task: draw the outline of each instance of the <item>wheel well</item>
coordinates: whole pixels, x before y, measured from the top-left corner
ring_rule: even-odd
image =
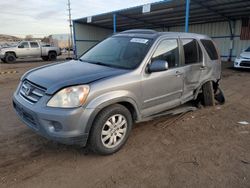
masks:
[[[136,121],[138,117],[136,110],[134,106],[134,105],[129,102],[125,101],[121,101],[123,102],[118,102],[110,104],[106,106],[105,106],[98,111],[95,115],[94,118],[103,110],[104,110],[104,109],[116,104],[119,104],[123,106],[129,110],[132,116],[133,121]]]
[[[203,85],[208,82],[211,81],[213,86],[214,91],[216,91],[219,85],[219,80],[215,81],[216,80],[208,80],[204,82],[194,91],[194,97],[195,95],[194,99],[196,99],[197,98],[199,93],[201,92],[202,88]]]
[[[9,51],[5,52],[5,55],[9,54],[7,53],[11,54],[15,54],[14,55],[17,59],[16,53],[12,51]]]
[[[135,108],[131,103],[127,102],[118,102],[118,104],[120,104],[127,108],[130,112],[132,116],[133,121],[136,121],[138,117],[137,116],[136,109]]]
[[[52,50],[48,52],[48,54],[52,52],[56,53],[57,56],[57,52],[53,50]]]

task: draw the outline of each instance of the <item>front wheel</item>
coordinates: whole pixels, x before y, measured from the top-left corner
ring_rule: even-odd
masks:
[[[4,59],[6,61],[4,62],[10,63],[14,63],[16,61],[16,57],[15,54],[11,53],[7,53]]]
[[[117,104],[115,104],[102,110],[97,116],[96,120],[94,122],[90,136],[90,146],[92,150],[96,153],[104,155],[106,155],[114,153],[121,149],[127,140],[133,124],[132,117],[130,111],[125,107],[121,105]]]

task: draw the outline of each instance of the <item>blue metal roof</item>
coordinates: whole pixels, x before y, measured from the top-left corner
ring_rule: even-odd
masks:
[[[143,5],[124,9],[92,16],[92,21],[89,23],[87,23],[87,17],[80,18],[73,21],[75,22],[82,23],[96,26],[104,28],[113,29],[113,15],[116,14],[116,29],[119,31],[135,28],[165,28],[173,26],[184,25],[186,16],[185,14],[186,10],[186,0],[163,0],[155,3],[151,3],[151,11],[147,13],[142,13],[142,9]],[[189,24],[195,24],[211,22],[236,20],[241,18],[250,17],[250,0],[191,0],[190,3]]]
[[[131,9],[138,8],[142,8],[143,5],[137,5],[139,6],[130,7],[117,10],[116,10],[109,12],[99,14],[95,15],[92,15],[92,17],[107,15],[108,14],[121,13],[125,11],[129,11]],[[158,2],[149,3],[152,5],[161,4],[163,2],[169,2],[173,0],[162,0],[160,1],[156,1]],[[82,17],[80,18],[75,19],[72,21],[79,21],[77,20],[87,19],[87,17]]]

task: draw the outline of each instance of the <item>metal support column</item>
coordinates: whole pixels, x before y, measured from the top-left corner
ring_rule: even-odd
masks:
[[[74,57],[72,58],[77,58],[77,52],[76,49],[77,51],[76,46],[76,39],[75,26],[76,24],[73,20],[73,49]]]
[[[186,0],[186,9],[185,24],[185,32],[189,32],[189,19],[190,5],[190,0]]]
[[[229,22],[230,36],[230,45],[229,54],[228,61],[231,61],[232,59],[232,55],[234,47],[234,39],[235,25],[235,21],[230,21],[229,19],[228,24]]]
[[[113,33],[116,33],[116,13],[114,13],[113,16]]]
[[[68,47],[69,49],[73,46],[73,42],[72,29],[72,24],[71,13],[71,9],[70,0],[68,0],[68,7],[69,15],[68,13],[69,19],[69,23],[70,31],[70,35]],[[68,57],[66,58],[71,59],[72,59],[70,52],[70,50],[68,50]]]

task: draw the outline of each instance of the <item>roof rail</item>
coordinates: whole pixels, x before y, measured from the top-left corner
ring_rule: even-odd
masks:
[[[149,29],[130,29],[132,30],[127,30],[120,33],[131,33],[146,34],[153,34],[157,33],[157,31]]]

